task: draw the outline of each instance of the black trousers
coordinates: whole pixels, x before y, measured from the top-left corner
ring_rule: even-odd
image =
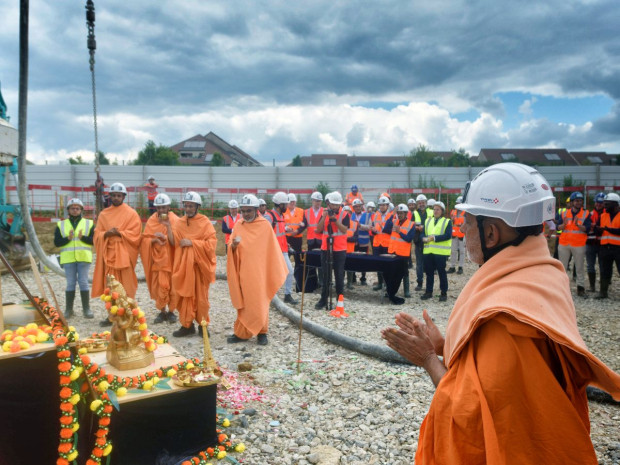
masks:
[[[416,265],[416,280],[418,285],[422,287],[424,275],[424,261],[423,246],[419,247],[415,244],[414,251],[415,249]]]
[[[599,253],[599,263],[601,276],[601,280],[606,279],[611,283],[614,261],[619,274],[620,272],[620,246],[606,244],[600,246]]]
[[[344,293],[344,284],[346,251],[337,251],[332,253],[332,268],[335,281],[335,285],[336,289],[335,298]],[[329,289],[331,281],[331,277],[329,272],[328,251],[322,249],[321,254],[321,271],[323,279],[323,285],[321,295],[321,300],[327,300],[329,293]]]
[[[427,279],[426,286],[426,293],[432,294],[434,285],[434,273],[437,271],[440,283],[440,289],[442,293],[446,293],[448,289],[448,282],[446,270],[446,263],[449,256],[434,254],[424,254],[424,265]]]

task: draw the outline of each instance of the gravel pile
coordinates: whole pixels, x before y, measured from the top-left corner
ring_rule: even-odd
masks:
[[[231,334],[236,313],[230,303],[226,281],[218,280],[210,289],[211,315],[210,335],[214,356],[225,369],[233,372],[240,383],[263,390],[262,401],[248,400],[237,406],[228,433],[246,445],[247,450],[236,457],[246,463],[291,464],[411,464],[417,447],[419,428],[433,396],[434,387],[422,369],[402,364],[388,363],[346,350],[303,331],[302,337],[300,374],[297,373],[298,328],[272,307],[268,346],[258,346],[255,340],[233,345],[227,344],[226,337]],[[450,311],[460,290],[475,270],[474,265],[467,264],[463,275],[449,274],[448,302],[440,303],[437,296],[423,303],[416,292],[403,306],[395,306],[382,297],[383,293],[371,290],[377,275],[369,274],[369,286],[356,286],[345,294],[345,310],[350,316],[345,319],[333,318],[323,311],[313,310],[319,294],[307,294],[304,298],[304,317],[347,335],[381,345],[380,329],[393,323],[393,316],[401,310],[419,316],[426,307],[441,330],[445,330]],[[603,301],[576,297],[576,284],[572,283],[580,331],[590,350],[616,372],[620,372],[620,279],[615,275],[609,299]],[[591,433],[600,464],[620,464],[620,405],[590,402]],[[186,356],[202,357],[202,343],[197,336],[178,339],[171,336],[178,324],[153,324],[156,313],[145,284],[141,281],[136,299],[149,316],[149,329],[170,339],[171,344]],[[75,316],[71,320],[83,338],[98,330],[98,321],[106,317],[102,301],[92,300],[95,320],[82,319],[78,301]],[[20,301],[25,298],[11,277],[4,276],[2,286],[3,302]],[[64,307],[64,278],[49,273],[49,278],[60,302]],[[31,270],[19,273],[31,290],[37,289]],[[238,364],[248,362],[253,368],[236,376]],[[218,257],[218,272],[225,272],[225,257]],[[296,296],[301,303],[301,293]]]

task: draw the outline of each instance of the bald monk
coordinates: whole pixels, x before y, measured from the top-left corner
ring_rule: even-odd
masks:
[[[183,198],[183,206],[185,213],[173,226],[175,249],[174,262],[172,276],[172,287],[175,291],[174,298],[170,306],[178,310],[181,327],[172,334],[176,337],[185,337],[195,333],[194,319],[198,322],[199,334],[202,335],[202,327],[200,323],[203,319],[209,324],[209,303],[208,296],[210,284],[215,281],[216,257],[215,252],[217,240],[215,230],[208,217],[197,212],[202,202],[200,195],[192,191],[188,191]]]
[[[171,199],[164,193],[157,195],[153,202],[156,212],[148,219],[143,232],[140,247],[140,254],[150,295],[154,301],[159,313],[153,322],[158,323],[166,322],[171,323],[177,322],[177,317],[169,306],[174,291],[171,287],[171,279],[174,256],[174,238],[171,226],[178,220],[178,216],[170,210]]]
[[[107,274],[112,274],[122,284],[126,291],[128,297],[135,298],[137,287],[137,280],[135,269],[141,237],[142,224],[138,213],[128,205],[124,203],[127,193],[125,186],[120,183],[115,183],[110,186],[110,195],[111,205],[99,214],[94,233],[93,241],[96,252],[96,262],[93,277],[91,296],[97,297],[104,293]],[[107,318],[100,322],[100,326],[111,326],[112,322]]]
[[[240,207],[242,219],[235,224],[231,235],[227,258],[227,280],[232,304],[237,309],[238,315],[234,325],[234,334],[227,338],[227,343],[236,343],[245,341],[256,335],[258,345],[268,345],[269,306],[278,289],[282,286],[288,274],[288,268],[285,262],[279,245],[270,223],[258,213],[259,201],[253,194],[243,196]]]
[[[465,200],[455,208],[466,212],[461,231],[465,232],[467,253],[474,263],[481,265],[459,295],[449,319],[445,340],[427,313],[423,313],[424,323],[403,313],[396,316],[397,328],[387,328],[381,333],[388,345],[409,360],[427,371],[436,387],[429,411],[421,426],[415,465],[436,464],[598,464],[591,439],[586,388],[590,383],[607,391],[616,399],[620,399],[620,377],[589,352],[579,333],[568,278],[561,263],[550,256],[542,230],[544,221],[553,217],[555,202],[548,183],[535,169],[517,163],[503,163],[482,170],[465,191]]]

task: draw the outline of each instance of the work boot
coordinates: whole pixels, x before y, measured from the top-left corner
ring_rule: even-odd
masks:
[[[404,295],[405,298],[409,298],[411,297],[410,290],[410,283],[408,277],[408,276],[403,280]]]
[[[405,299],[394,295],[395,296],[388,296],[388,297],[390,301],[391,302],[396,305],[401,305],[405,303]]]
[[[94,315],[90,308],[89,301],[90,303],[90,291],[87,290],[83,291],[81,289],[80,293],[81,303],[82,303],[83,315],[86,319],[93,319]]]
[[[257,339],[257,344],[260,345],[265,346],[263,345],[268,345],[268,338],[267,334],[258,334]]]
[[[165,311],[160,311],[160,312],[154,320],[155,325],[156,324],[159,324],[165,322],[167,319],[167,315]]]
[[[234,334],[231,334],[233,335],[227,337],[227,343],[231,344],[243,342],[247,342],[247,339],[245,339],[241,338]]]
[[[448,274],[455,273],[456,269],[455,271],[455,267],[451,267],[445,272]]]
[[[463,274],[463,267],[459,267],[457,273],[457,274],[461,275],[459,274]]]
[[[178,320],[177,316],[172,312],[174,311],[170,311],[166,313],[166,318],[169,324],[170,323],[174,323]]]
[[[198,329],[197,333],[200,338],[202,339],[203,337],[203,329],[202,325],[198,325]],[[207,326],[207,334],[210,339],[210,333]]]
[[[420,300],[427,300],[432,298],[432,293],[425,292],[420,298],[422,299]]]
[[[591,292],[595,292],[596,277],[596,273],[588,273],[588,275],[590,287],[588,291]]]
[[[580,297],[586,297],[585,288],[582,286],[577,286],[577,295]]]
[[[362,272],[361,278],[360,281],[360,285],[362,286],[366,286],[367,284],[366,276],[365,272]]]
[[[347,289],[353,289],[353,282],[354,274],[351,272],[347,272],[347,286],[346,284]]]
[[[191,323],[190,327],[185,328],[187,327],[182,326],[171,334],[175,337],[184,337],[195,334],[195,328],[193,323]]]
[[[326,309],[327,305],[327,301],[325,299],[321,298],[315,305],[314,308],[318,310],[325,309]]]
[[[447,294],[446,292],[442,292],[439,299],[440,302],[444,302],[447,301]]]
[[[423,285],[422,283],[418,283],[414,290],[417,292],[421,291],[423,289]]]
[[[374,291],[378,291],[382,289],[383,285],[383,277],[382,273],[378,273],[377,275],[378,281],[377,283],[373,288]]]
[[[293,305],[297,305],[298,303],[298,301],[292,298],[291,294],[285,294],[284,301],[286,303]]]
[[[99,326],[102,327],[108,327],[113,325],[112,321],[111,321],[107,318],[105,318],[105,319],[99,322]]]
[[[74,315],[73,308],[75,296],[75,291],[67,291],[65,292],[66,296],[66,302],[65,317],[68,318],[73,316]]]
[[[601,278],[600,287],[600,292],[595,297],[595,299],[607,299],[608,297],[608,290],[609,284],[610,282],[606,279]]]

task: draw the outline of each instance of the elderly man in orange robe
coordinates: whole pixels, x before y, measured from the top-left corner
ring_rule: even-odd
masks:
[[[194,320],[198,322],[199,334],[202,335],[202,327],[200,323],[203,319],[209,324],[209,303],[208,296],[210,284],[215,281],[216,258],[215,252],[217,241],[216,232],[209,218],[199,213],[198,209],[202,202],[200,195],[192,191],[187,191],[183,198],[183,204],[185,216],[180,218],[173,226],[175,249],[174,262],[172,276],[172,287],[174,291],[174,298],[169,307],[178,309],[181,328],[172,333],[176,337],[185,337],[195,333]]]
[[[110,195],[111,205],[100,213],[97,219],[93,240],[96,252],[96,259],[91,296],[98,297],[103,293],[106,286],[106,277],[109,273],[122,283],[129,297],[134,298],[137,290],[137,280],[135,269],[141,237],[142,224],[138,213],[131,207],[124,203],[127,193],[125,186],[121,183],[115,183],[110,186]],[[100,322],[100,326],[112,326],[111,322],[107,318]]]
[[[150,295],[154,302],[159,313],[153,322],[158,323],[166,322],[173,323],[178,320],[169,306],[174,291],[171,287],[171,279],[174,256],[174,239],[172,229],[173,224],[178,220],[178,216],[170,210],[171,199],[164,193],[157,195],[154,200],[154,207],[157,211],[148,219],[143,232],[140,247],[140,254]]]
[[[420,428],[415,464],[598,464],[591,438],[586,387],[591,383],[620,400],[620,377],[589,352],[579,333],[568,278],[561,263],[550,256],[542,230],[543,222],[553,217],[556,205],[549,184],[534,168],[515,163],[502,163],[482,170],[466,189],[463,203],[456,208],[465,212],[464,230],[468,255],[474,263],[481,265],[462,291],[452,311],[444,339],[425,310],[423,314],[424,323],[404,313],[396,316],[397,328],[387,328],[381,333],[388,345],[409,360],[427,371],[436,387],[429,411]]]
[[[227,256],[227,279],[232,303],[238,313],[234,326],[234,334],[228,337],[228,343],[235,343],[245,341],[256,335],[258,345],[268,345],[269,304],[288,276],[288,268],[285,262],[277,239],[269,222],[258,213],[259,201],[253,194],[243,196],[240,207],[242,218],[233,229]]]

